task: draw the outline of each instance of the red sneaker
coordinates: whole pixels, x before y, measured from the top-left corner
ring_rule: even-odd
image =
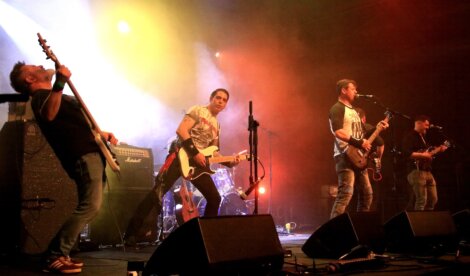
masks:
[[[59,257],[54,257],[50,258],[46,261],[45,268],[42,270],[45,272],[55,273],[66,274],[74,274],[79,273],[83,270],[79,267],[67,260],[67,257],[61,256]]]

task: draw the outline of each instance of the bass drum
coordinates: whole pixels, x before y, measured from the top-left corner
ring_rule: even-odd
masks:
[[[220,205],[218,214],[222,216],[223,215],[247,215],[249,210],[245,201],[241,199],[238,193],[229,193],[231,194],[224,195],[222,199],[221,205]],[[203,196],[199,201],[197,205],[198,210],[201,217],[204,213],[206,204],[206,200]]]
[[[213,180],[219,192],[219,194],[224,195],[226,194],[234,191],[234,183],[232,179],[232,176],[230,172],[227,168],[220,168],[216,169],[214,174],[210,175]]]

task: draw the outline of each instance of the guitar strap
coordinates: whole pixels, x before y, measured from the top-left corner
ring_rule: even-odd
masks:
[[[158,173],[158,175],[162,176],[168,169],[170,167],[177,155],[178,149],[177,150],[170,153],[166,159],[164,164],[163,165],[160,169]]]

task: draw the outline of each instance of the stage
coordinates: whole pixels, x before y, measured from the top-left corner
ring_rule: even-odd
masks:
[[[437,257],[427,256],[415,256],[385,253],[377,257],[372,261],[366,261],[360,258],[341,262],[333,259],[313,259],[306,256],[301,248],[312,233],[277,233],[284,252],[284,262],[282,270],[279,274],[268,274],[272,275],[324,275],[328,274],[345,275],[353,274],[358,275],[452,275],[467,275],[470,270],[470,256],[463,254],[456,258],[456,252],[450,252]],[[74,257],[82,259],[86,262],[81,275],[99,276],[104,275],[125,275],[129,263],[145,265],[156,249],[158,244],[141,244],[136,247],[115,246],[86,252],[77,252]],[[18,275],[22,276],[39,275],[44,275],[39,266],[39,257],[29,256],[24,256],[20,258],[3,258],[0,268],[0,275]],[[185,265],[185,259],[180,259],[181,265]]]

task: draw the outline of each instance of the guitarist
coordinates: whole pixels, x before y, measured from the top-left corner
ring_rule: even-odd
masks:
[[[206,166],[206,161],[205,157],[199,150],[215,145],[219,146],[220,127],[216,116],[225,108],[229,99],[229,93],[226,89],[218,88],[211,93],[209,104],[204,106],[198,105],[191,107],[184,116],[176,131],[178,139],[172,143],[168,155],[164,164],[160,170],[156,178],[154,187],[138,206],[133,216],[130,221],[124,237],[126,245],[134,246],[136,241],[135,236],[142,225],[145,219],[153,208],[157,208],[157,212],[161,213],[163,196],[168,192],[173,185],[182,175],[180,163],[176,152],[182,147],[197,165],[202,167]],[[212,178],[207,174],[204,174],[191,181],[194,185],[203,195],[207,201],[204,216],[217,216],[219,207],[221,201],[221,197]],[[235,160],[229,164],[223,164],[230,167],[238,164],[239,160]]]
[[[330,108],[329,115],[329,119],[330,129],[335,138],[334,145],[334,153],[335,167],[338,179],[338,192],[330,215],[330,219],[344,213],[351,200],[355,189],[358,191],[358,198],[357,211],[369,211],[373,197],[373,192],[366,168],[358,170],[345,154],[349,145],[367,151],[371,150],[372,145],[365,137],[365,130],[358,114],[352,105],[357,95],[356,83],[354,80],[342,79],[337,82],[336,87],[336,91],[338,94],[338,101]],[[388,127],[388,123],[381,120],[382,128]]]
[[[78,204],[75,210],[66,221],[51,242],[44,257],[44,271],[62,274],[80,273],[84,262],[70,258],[70,252],[84,226],[92,220],[98,212],[102,201],[102,191],[106,180],[105,171],[105,159],[96,143],[95,138],[81,109],[74,98],[62,93],[65,85],[72,74],[67,67],[61,65],[56,70],[46,69],[42,66],[28,65],[23,62],[16,62],[10,74],[11,85],[18,93],[30,95],[31,99],[31,106],[39,127],[57,156],[66,172],[73,179],[77,186]],[[112,144],[117,144],[117,140],[112,133],[102,133],[105,139]],[[51,83],[55,74],[55,84]]]
[[[414,129],[404,136],[402,147],[403,153],[407,161],[407,179],[413,190],[415,198],[414,210],[433,210],[438,200],[436,182],[431,171],[431,165],[434,154],[445,151],[448,147],[445,145],[437,146],[431,153],[428,149],[432,146],[427,142],[427,133],[430,127],[430,118],[425,115],[419,115],[415,117],[414,124]]]

